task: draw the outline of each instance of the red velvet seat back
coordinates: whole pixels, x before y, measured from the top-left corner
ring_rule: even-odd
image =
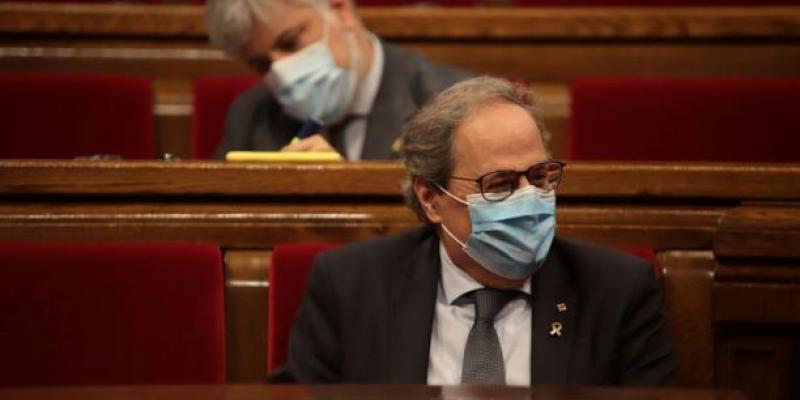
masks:
[[[572,108],[569,141],[569,157],[578,160],[729,161],[736,162],[800,162],[800,154],[796,150],[796,136],[800,129],[800,118],[796,118],[800,105],[800,80],[733,78],[649,78],[595,77],[574,81],[571,87]]]
[[[6,73],[0,73],[0,120],[2,124],[0,131],[0,158],[70,158],[100,154],[112,154],[134,159],[147,159],[155,157],[154,138],[153,93],[149,80],[135,77],[103,75]]]
[[[291,328],[303,297],[311,266],[314,259],[319,252],[332,248],[335,244],[323,243],[315,244],[288,244],[276,245],[273,250],[269,272],[268,312],[267,329],[267,372],[271,373],[274,369],[287,361],[287,348]]]
[[[216,246],[181,243],[55,242],[17,242],[0,241],[0,382],[0,386],[221,383],[225,380],[223,273],[220,251]]]
[[[191,153],[193,158],[206,159],[211,158],[219,145],[224,132],[226,116],[229,108],[238,95],[260,82],[259,76],[208,76],[195,79],[193,86],[193,117],[192,148]]]

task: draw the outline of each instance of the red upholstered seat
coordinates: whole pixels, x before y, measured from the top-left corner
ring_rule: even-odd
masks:
[[[796,144],[796,136],[800,129],[800,118],[796,118],[800,105],[800,80],[744,78],[652,78],[617,77],[591,77],[574,81],[571,87],[572,108],[569,139],[569,158],[580,160],[726,161],[739,162],[797,162],[800,158]]]
[[[267,331],[267,372],[272,373],[275,368],[280,366],[287,361],[287,350],[289,335],[303,296],[313,260],[319,252],[332,248],[336,244],[324,243],[313,244],[286,244],[276,245],[273,250],[269,272],[268,312]]]
[[[207,159],[212,157],[218,146],[224,133],[225,121],[228,109],[239,94],[260,82],[260,78],[256,76],[230,75],[226,76],[207,76],[196,79],[193,84],[193,100],[194,104],[193,119],[192,148],[191,154],[193,158]]]
[[[112,154],[135,159],[149,159],[155,156],[154,138],[153,95],[150,83],[147,79],[127,76],[29,73],[0,73],[0,158],[69,158],[102,154]]]
[[[60,242],[32,242],[0,241],[0,382],[0,386],[221,383],[225,380],[223,272],[219,248],[211,245],[178,243]]]

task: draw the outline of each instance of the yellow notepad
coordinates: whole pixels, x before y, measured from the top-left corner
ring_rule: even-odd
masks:
[[[226,154],[226,161],[252,161],[275,162],[340,162],[344,160],[338,152],[331,151],[327,152],[290,152],[268,151],[231,151]]]

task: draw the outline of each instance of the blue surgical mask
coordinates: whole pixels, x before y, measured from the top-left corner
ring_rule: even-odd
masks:
[[[510,279],[523,279],[535,273],[541,266],[548,253],[554,237],[555,227],[555,194],[553,190],[544,191],[533,186],[527,186],[516,191],[508,198],[502,201],[492,202],[485,200],[481,194],[472,194],[467,196],[465,201],[457,197],[440,187],[450,197],[468,206],[471,222],[471,234],[465,243],[458,239],[442,224],[443,230],[454,240],[461,245],[465,253],[486,269],[502,277]]]
[[[357,85],[357,75],[355,68],[358,62],[359,55],[353,32],[348,33],[348,42],[350,69],[342,69],[336,62],[327,43],[329,26],[332,17],[324,15],[325,26],[323,38],[316,42],[308,45],[296,53],[272,63],[270,72],[264,77],[264,81],[274,94],[286,113],[299,120],[311,119],[321,125],[331,125],[343,119],[352,105]]]

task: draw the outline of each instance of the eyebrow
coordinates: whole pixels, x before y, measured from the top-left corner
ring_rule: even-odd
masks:
[[[294,44],[299,36],[306,30],[308,26],[308,22],[302,22],[297,25],[289,28],[281,32],[276,39],[271,48],[274,49],[286,50],[294,46]]]

